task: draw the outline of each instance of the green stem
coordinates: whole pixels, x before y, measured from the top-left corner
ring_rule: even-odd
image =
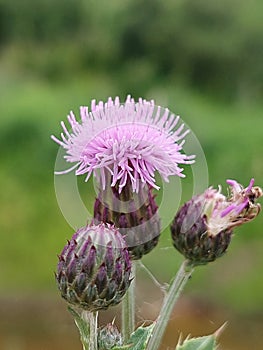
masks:
[[[87,317],[87,322],[89,322],[90,329],[89,340],[89,346],[88,350],[97,350],[98,348],[97,342],[98,344],[97,335],[97,326],[98,312],[85,312],[85,311],[83,312],[85,316],[83,317]],[[85,349],[82,350],[86,350],[86,347]]]
[[[158,350],[164,333],[172,312],[175,304],[184,288],[192,273],[195,267],[187,260],[185,260],[178,271],[176,276],[170,287],[166,296],[165,297],[160,313],[158,317],[151,337],[147,346],[147,350]]]
[[[71,312],[73,316],[80,333],[80,338],[83,346],[83,350],[98,350],[97,339],[97,326],[98,312],[79,311],[71,307],[69,307],[69,311]]]
[[[129,288],[128,289],[122,302],[122,334],[124,343],[126,343],[135,329],[135,295],[136,273],[136,262],[133,261],[132,266],[132,275],[133,279]]]

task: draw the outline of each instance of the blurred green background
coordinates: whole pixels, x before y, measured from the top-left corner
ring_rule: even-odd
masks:
[[[215,1],[195,0],[125,0],[85,0],[11,0],[0,0],[0,178],[1,182],[0,211],[1,238],[0,251],[0,346],[0,350],[43,349],[80,349],[77,332],[57,291],[53,275],[57,261],[56,254],[60,252],[67,238],[71,237],[72,231],[59,210],[53,184],[53,171],[58,146],[50,140],[50,134],[60,135],[60,123],[72,109],[78,115],[79,105],[89,105],[92,98],[104,100],[109,96],[119,95],[123,101],[128,92],[135,98],[142,97],[150,99],[180,115],[197,136],[205,153],[209,169],[209,184],[216,186],[231,177],[246,185],[253,176],[262,187],[263,164],[262,159],[263,133],[263,24],[262,20],[263,4],[261,0],[242,1],[230,0]],[[197,335],[213,331],[228,319],[229,325],[222,337],[222,349],[259,349],[263,347],[263,280],[262,276],[263,254],[262,216],[253,222],[237,230],[227,255],[208,266],[197,269],[178,307],[169,328],[163,348],[172,347],[180,333]],[[161,282],[167,282],[174,274],[183,258],[171,247],[169,233],[167,229],[163,234],[158,248],[142,260]],[[155,318],[157,314],[149,314],[148,302],[157,313],[161,298],[160,290],[152,287],[150,279],[142,272],[139,281],[138,304],[138,320]],[[192,192],[187,188],[192,172],[188,169],[182,201]]]

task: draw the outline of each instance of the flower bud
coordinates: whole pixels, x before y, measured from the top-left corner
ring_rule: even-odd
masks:
[[[254,179],[252,179],[248,187],[244,188],[234,180],[226,180],[230,187],[230,195],[227,199],[221,192],[221,187],[217,191],[211,187],[206,190],[203,194],[194,196],[191,200],[184,204],[175,217],[171,227],[172,238],[174,247],[181,253],[194,265],[205,264],[212,261],[221,256],[225,253],[230,243],[234,227],[241,225],[254,219],[260,212],[260,204],[255,204],[255,199],[259,198],[262,194],[262,190],[258,187],[253,187]]]
[[[102,350],[109,350],[116,347],[121,347],[123,343],[121,334],[120,333],[117,327],[114,323],[109,323],[99,331],[98,336],[98,341],[99,349]]]
[[[60,254],[56,277],[59,289],[63,298],[69,303],[89,311],[96,311],[107,308],[119,303],[130,285],[131,264],[126,244],[118,230],[112,226],[103,224],[97,225],[92,224],[82,228],[76,232]]]

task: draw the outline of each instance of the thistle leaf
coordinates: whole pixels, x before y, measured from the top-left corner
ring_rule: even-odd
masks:
[[[90,332],[89,324],[83,320],[79,314],[73,307],[69,306],[68,307],[69,312],[73,315],[75,323],[78,328],[82,339],[83,337],[88,339]]]
[[[181,340],[179,338],[179,341],[175,349],[176,350],[216,350],[217,348],[217,339],[224,329],[226,325],[226,323],[225,322],[214,334],[195,338],[191,338],[188,336],[181,344]]]
[[[179,344],[177,345],[175,350],[216,350],[217,345],[216,344],[216,340],[215,335],[207,335],[209,336],[205,336],[196,338],[190,338],[192,339],[186,338],[181,345]]]
[[[126,345],[119,347],[115,347],[111,350],[145,350],[149,339],[152,333],[154,327],[154,323],[149,326],[145,327],[140,327],[135,330],[128,341]]]

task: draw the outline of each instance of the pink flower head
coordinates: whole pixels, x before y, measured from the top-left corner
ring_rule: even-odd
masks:
[[[87,107],[80,107],[81,122],[78,122],[72,112],[68,115],[68,120],[71,126],[70,132],[62,121],[62,127],[61,140],[52,135],[52,139],[66,150],[65,159],[75,165],[69,169],[55,174],[64,174],[76,168],[76,175],[87,174],[86,182],[93,172],[101,181],[102,188],[105,189],[107,175],[111,175],[111,186],[118,184],[119,192],[129,182],[134,192],[139,192],[140,183],[159,189],[155,182],[155,171],[159,173],[166,182],[170,175],[185,176],[179,164],[192,164],[194,160],[194,155],[186,156],[182,151],[185,137],[190,130],[184,130],[184,123],[175,130],[180,116],[176,116],[167,109],[163,109],[159,106],[155,106],[154,101],[148,101],[140,99],[137,103],[129,95],[125,103],[121,104],[117,96],[113,101],[110,97],[107,103],[92,101],[90,113]]]

